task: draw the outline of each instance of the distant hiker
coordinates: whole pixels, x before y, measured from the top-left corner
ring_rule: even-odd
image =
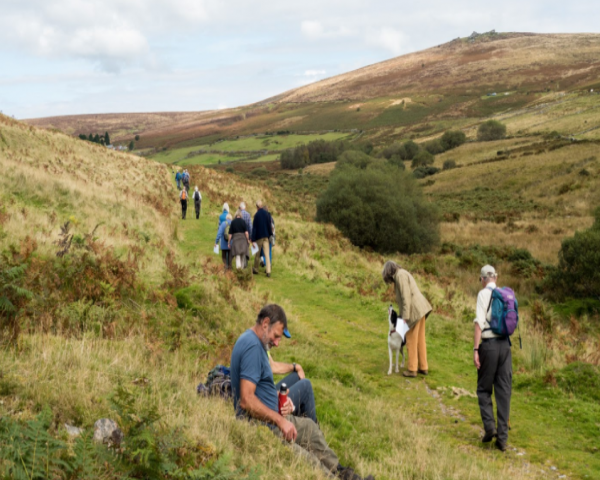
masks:
[[[410,273],[392,261],[387,261],[383,267],[382,276],[385,283],[394,284],[396,298],[398,305],[399,315],[408,325],[410,329],[406,334],[406,345],[408,349],[408,370],[403,372],[404,377],[416,377],[418,372],[423,375],[428,375],[427,352],[425,334],[425,327],[426,319],[432,310],[432,306],[421,293],[413,277]]]
[[[480,410],[485,432],[482,442],[487,443],[497,437],[495,445],[500,451],[506,451],[507,446],[512,384],[512,363],[511,348],[508,336],[502,336],[493,332],[490,328],[492,292],[497,288],[496,283],[498,276],[493,266],[487,265],[480,270],[480,282],[483,289],[478,292],[476,311],[476,317],[474,321],[474,349],[473,358],[474,364],[477,369],[477,394]],[[497,429],[491,397],[492,389],[495,395],[497,414]]]
[[[268,212],[263,207],[261,200],[256,200],[257,213],[254,215],[251,240],[259,249],[264,248],[265,252],[267,251],[269,243],[269,237],[273,235],[271,218]],[[253,273],[258,274],[260,259],[260,255],[258,252],[255,256],[255,260],[253,269]],[[266,274],[268,278],[271,276],[271,264],[270,259],[271,258],[265,257]]]
[[[197,186],[195,186],[195,190],[193,195],[194,203],[195,207],[196,219],[199,219],[199,217],[201,210],[201,205],[202,197],[200,191],[199,191]]]
[[[181,172],[177,171],[175,177],[175,178],[177,185],[178,190],[181,190],[181,185],[182,177],[183,177]]]
[[[226,218],[230,211],[230,210],[229,206],[227,202],[225,202],[222,208],[223,210],[219,217],[219,225],[223,224],[222,223]]]
[[[229,243],[232,261],[235,259],[235,265],[236,269],[241,269],[246,268],[249,257],[249,246],[250,240],[246,224],[243,218],[242,210],[237,210],[229,230],[230,236]]]
[[[272,249],[275,243],[275,225],[271,213],[266,205],[263,205],[264,210],[268,212],[272,228],[272,234],[269,238],[269,258],[272,268]],[[265,259],[264,247],[260,252],[261,260],[261,266],[266,264]]]
[[[185,219],[186,217],[187,208],[188,204],[188,194],[186,190],[182,189],[180,192],[180,201],[182,209],[182,219]]]
[[[231,260],[229,244],[229,229],[231,224],[232,216],[229,214],[227,214],[225,220],[221,224],[218,229],[217,236],[215,242],[215,246],[220,245],[222,255],[222,259],[226,270],[230,268],[231,264]]]
[[[184,188],[189,192],[190,184],[190,176],[186,168],[183,173],[183,177],[182,179]]]
[[[316,466],[320,466],[329,475],[334,475],[345,480],[362,480],[352,469],[343,467],[339,463],[338,458],[328,445],[322,432],[311,418],[292,416],[295,406],[290,396],[279,411],[278,393],[274,383],[273,376],[267,353],[273,347],[277,347],[287,327],[287,316],[280,306],[272,304],[264,307],[260,310],[254,326],[247,330],[238,338],[232,351],[230,368],[235,412],[238,418],[255,420],[259,423],[264,424],[283,440],[290,443],[295,452]],[[366,480],[375,480],[370,475]]]
[[[246,210],[246,202],[242,201],[239,206],[239,208],[242,212],[242,217],[245,222],[246,222],[247,228],[248,233],[251,238],[252,234],[252,218],[250,214]]]

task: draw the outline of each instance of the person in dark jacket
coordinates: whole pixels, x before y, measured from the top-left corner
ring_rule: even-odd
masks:
[[[269,237],[273,235],[271,218],[270,214],[263,208],[262,201],[257,200],[256,204],[257,210],[253,220],[252,235],[252,240],[259,250],[263,248],[265,252],[268,251],[269,243]],[[271,264],[270,259],[267,255],[265,258],[266,273],[267,277],[271,277]],[[260,262],[260,254],[256,253],[255,258],[253,273],[257,274]]]
[[[195,186],[195,190],[193,194],[194,203],[195,207],[196,219],[199,219],[199,217],[201,210],[201,205],[202,197],[200,191],[199,191],[197,186]]]
[[[272,266],[272,247],[274,246],[275,242],[275,225],[271,213],[266,205],[262,206],[269,214],[270,219],[272,228],[272,234],[269,238],[269,257],[271,264],[271,268]],[[261,249],[260,253],[261,259],[261,266],[266,264],[265,263],[265,254],[264,249]]]
[[[182,176],[182,180],[184,188],[189,192],[190,184],[190,176],[186,168]]]
[[[242,210],[238,210],[235,215],[235,217],[230,226],[230,234],[229,243],[232,261],[231,262],[235,261],[236,269],[242,269],[246,268],[249,256],[248,254],[250,241],[246,223],[245,222],[242,215]]]

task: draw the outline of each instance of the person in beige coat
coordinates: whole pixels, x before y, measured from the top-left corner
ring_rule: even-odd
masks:
[[[426,319],[432,310],[432,306],[422,294],[419,289],[412,275],[393,261],[387,261],[383,268],[382,274],[384,282],[389,284],[393,283],[400,316],[408,325],[410,329],[406,335],[406,345],[408,349],[408,370],[402,373],[407,377],[416,377],[418,373],[428,375],[427,353],[425,335],[425,325]]]

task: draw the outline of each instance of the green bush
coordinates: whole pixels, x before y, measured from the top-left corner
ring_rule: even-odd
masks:
[[[434,161],[434,156],[426,150],[421,150],[413,159],[411,164],[411,168],[415,168],[432,165]]]
[[[458,147],[466,142],[466,136],[464,132],[460,131],[454,131],[450,130],[450,131],[445,132],[440,141],[445,151]]]
[[[395,166],[401,169],[401,170],[405,170],[406,168],[405,164],[402,158],[399,154],[394,154],[388,161],[390,164]]]
[[[259,177],[266,177],[269,175],[269,171],[263,166],[264,167],[259,167],[252,170],[251,173],[253,175]]]
[[[431,154],[434,155],[442,153],[446,150],[443,145],[440,139],[435,139],[427,142],[423,145],[424,149]]]
[[[349,162],[338,163],[332,173],[328,187],[317,200],[317,221],[333,223],[355,246],[368,247],[380,252],[393,252],[412,253],[430,251],[439,241],[439,220],[435,207],[424,199],[420,188],[411,175],[385,161],[372,159],[371,162],[357,166]]]
[[[600,207],[595,212],[595,222],[590,229],[576,233],[573,237],[565,239],[562,243],[559,258],[558,266],[547,277],[545,283],[545,290],[559,298],[571,297],[575,298],[596,297],[600,291]]]
[[[503,124],[495,120],[488,120],[480,125],[478,129],[477,136],[478,141],[488,141],[497,140],[505,138],[506,134],[506,125]]]
[[[413,176],[417,179],[421,179],[435,174],[439,172],[440,170],[441,169],[435,167],[429,166],[423,166],[425,167],[420,167],[416,168],[413,172]]]
[[[455,160],[450,159],[443,162],[443,170],[447,170],[452,169],[457,167],[456,162]]]

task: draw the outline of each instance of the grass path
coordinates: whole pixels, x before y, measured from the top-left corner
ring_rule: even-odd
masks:
[[[351,452],[351,458],[341,457],[354,464],[358,454],[365,469],[373,468],[374,462],[391,461],[385,454],[390,434],[385,427],[386,415],[395,416],[400,412],[407,422],[432,432],[440,444],[487,464],[490,472],[499,471],[508,465],[530,478],[546,474],[568,473],[570,478],[594,478],[600,470],[600,462],[593,450],[582,451],[581,444],[589,439],[591,431],[572,428],[573,417],[578,417],[595,429],[593,417],[600,414],[599,408],[571,399],[567,404],[563,395],[543,392],[544,386],[534,385],[515,375],[509,444],[513,449],[503,455],[478,442],[481,426],[476,399],[469,396],[456,397],[451,392],[453,386],[474,394],[477,375],[471,363],[470,322],[430,315],[427,326],[427,334],[430,374],[427,378],[407,379],[398,374],[386,375],[388,366],[386,305],[379,300],[351,295],[345,287],[329,282],[308,280],[278,264],[277,259],[281,252],[275,247],[272,279],[267,279],[263,273],[255,277],[255,289],[260,296],[284,305],[290,317],[293,340],[285,343],[273,353],[276,360],[301,362],[315,387],[318,413],[333,449]],[[183,233],[182,252],[198,259],[211,255],[217,228],[216,213],[205,199],[201,219],[196,221],[193,214],[180,223]],[[380,420],[365,406],[376,401],[388,411]],[[391,473],[389,468],[380,472],[383,479]],[[412,471],[400,470],[412,478]],[[253,319],[247,319],[249,327]]]

